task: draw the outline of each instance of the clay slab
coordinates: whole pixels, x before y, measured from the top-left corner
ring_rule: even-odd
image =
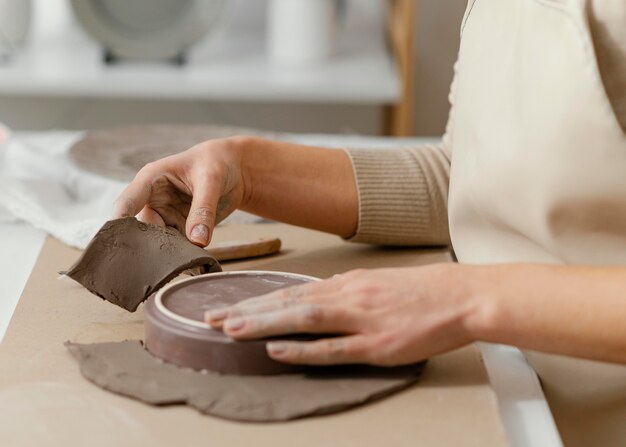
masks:
[[[143,301],[183,271],[198,267],[202,273],[217,272],[221,271],[220,264],[203,249],[192,244],[176,229],[169,227],[163,228],[141,222],[132,217],[108,221],[97,233],[78,260],[65,274],[78,282],[94,294],[133,313]]]
[[[204,413],[232,420],[262,422],[280,421],[339,412],[383,397],[406,388],[417,381],[424,366],[420,364],[397,368],[350,367],[328,368],[305,374],[291,374],[275,376],[240,376],[198,372],[162,362],[147,352],[138,340],[109,343],[81,344],[69,343],[65,344],[79,364],[83,376],[101,388],[154,405],[167,405],[186,404]]]

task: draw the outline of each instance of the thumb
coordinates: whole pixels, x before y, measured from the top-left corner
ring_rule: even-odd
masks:
[[[216,188],[207,185],[203,187],[195,188],[189,213],[186,223],[186,234],[188,239],[195,244],[204,247],[208,245],[210,241],[216,221],[217,206],[221,192]]]

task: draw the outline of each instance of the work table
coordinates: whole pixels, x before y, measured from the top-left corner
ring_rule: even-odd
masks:
[[[141,309],[133,315],[99,300],[66,279],[57,279],[56,272],[70,265],[79,253],[38,231],[20,224],[1,224],[0,239],[5,249],[0,260],[8,287],[2,301],[0,324],[6,321],[40,250],[40,255],[0,350],[0,408],[6,408],[10,415],[12,440],[26,445],[40,440],[28,427],[37,426],[47,429],[46,445],[67,445],[70,425],[76,417],[85,423],[83,429],[111,436],[127,445],[189,443],[203,436],[222,445],[238,445],[250,439],[257,445],[291,444],[297,438],[299,445],[337,444],[366,446],[387,443],[394,445],[508,445],[518,445],[557,446],[560,442],[536,377],[519,352],[512,348],[484,344],[480,346],[484,370],[477,346],[472,346],[431,359],[422,379],[412,388],[382,401],[340,414],[280,424],[259,425],[234,423],[200,415],[191,409],[182,407],[154,408],[103,391],[84,380],[62,344],[68,338],[78,342],[114,341],[129,338],[141,338],[143,329]],[[324,277],[350,269],[413,265],[450,260],[447,250],[388,249],[346,243],[333,236],[278,224],[258,224],[250,226],[224,226],[215,231],[217,240],[280,236],[284,243],[283,253],[277,256],[226,264],[225,270],[253,269],[290,271]],[[80,304],[73,308],[67,304],[70,298],[79,298]],[[7,434],[6,429],[0,428],[0,442]],[[80,433],[71,438],[80,439]]]

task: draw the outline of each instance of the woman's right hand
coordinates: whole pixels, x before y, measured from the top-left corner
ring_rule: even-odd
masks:
[[[215,225],[241,206],[246,193],[242,170],[242,150],[243,136],[233,138],[210,140],[197,145],[186,151],[148,164],[141,169],[133,180],[117,199],[114,206],[113,218],[135,216],[142,221],[162,226],[174,226],[192,242],[204,248],[210,241]]]
[[[203,142],[184,152],[150,163],[143,168],[115,202],[113,218],[136,216],[144,222],[175,227],[192,242],[205,247],[210,241],[215,225],[238,208],[269,219],[349,237],[355,233],[358,219],[358,199],[351,161],[345,151],[305,146],[282,141],[274,141],[253,137],[241,136]]]

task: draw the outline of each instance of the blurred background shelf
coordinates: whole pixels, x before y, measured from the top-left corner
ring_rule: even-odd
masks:
[[[348,22],[339,37],[337,54],[324,63],[308,67],[286,68],[272,63],[266,55],[264,30],[260,28],[240,34],[237,24],[223,25],[190,51],[186,64],[182,66],[164,63],[122,62],[110,65],[103,63],[103,49],[83,33],[73,21],[70,13],[52,18],[39,8],[35,22],[34,33],[29,43],[10,64],[0,67],[0,94],[31,96],[77,96],[162,99],[191,99],[243,101],[318,102],[389,104],[397,102],[401,95],[401,84],[394,60],[386,49],[382,36],[362,24]]]
[[[109,66],[102,62],[103,49],[81,29],[70,9],[68,0],[34,0],[34,13],[29,40],[10,62],[0,65],[0,121],[17,130],[88,129],[131,124],[177,123],[182,124],[211,123],[289,132],[381,135],[440,135],[445,125],[448,109],[447,94],[458,43],[458,26],[466,0],[419,0],[346,0],[346,14],[342,17],[336,55],[324,63],[306,68],[288,68],[270,63],[266,45],[268,0],[228,0],[229,11],[210,34],[191,50],[184,66],[155,63],[125,63]],[[388,26],[401,23],[390,34]],[[400,53],[408,64],[397,58]]]

